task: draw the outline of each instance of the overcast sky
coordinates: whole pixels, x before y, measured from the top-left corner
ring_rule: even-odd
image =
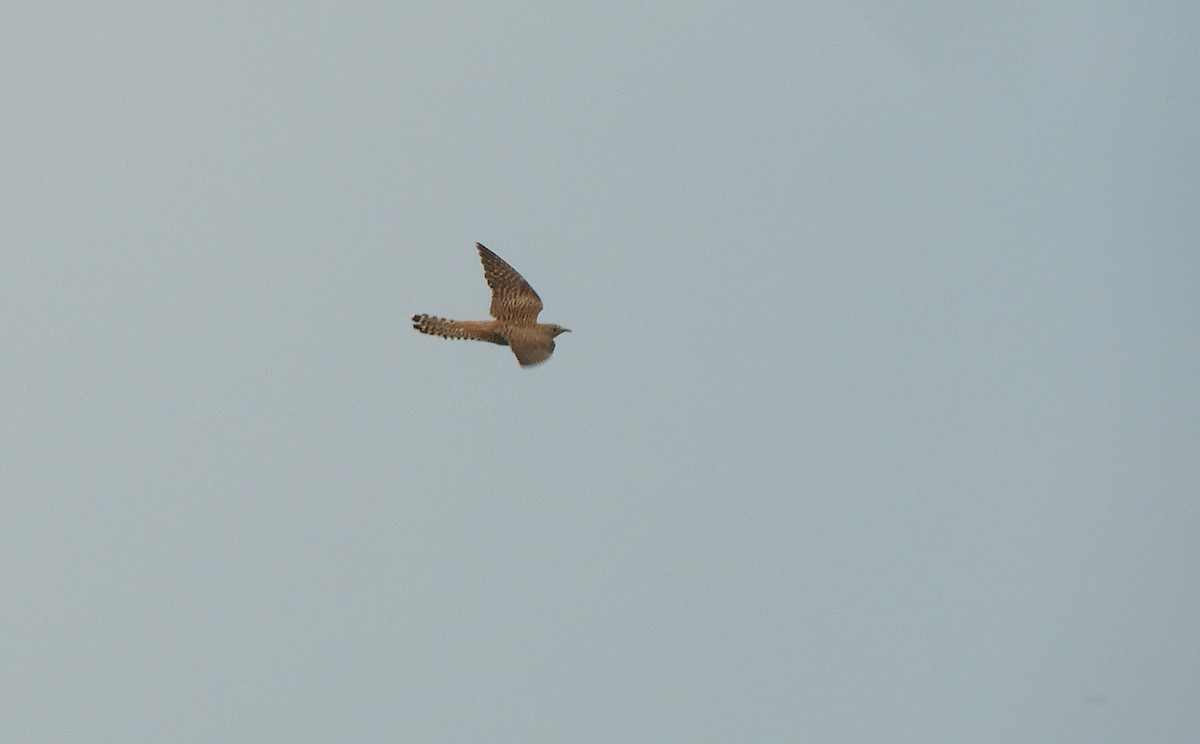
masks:
[[[1191,1],[1151,3],[632,3],[6,3],[0,19],[0,737],[3,742],[998,742],[1189,742],[1200,733],[1200,6]],[[572,328],[547,364],[523,370],[504,347],[421,336],[409,327],[414,312],[483,320],[490,300],[473,242],[483,242],[524,274],[546,303],[542,319]]]

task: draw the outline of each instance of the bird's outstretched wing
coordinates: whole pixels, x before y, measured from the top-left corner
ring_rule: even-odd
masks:
[[[490,314],[497,319],[515,323],[536,323],[536,318],[543,308],[540,298],[526,280],[514,269],[502,259],[478,242],[476,246],[479,252],[484,269],[485,278],[492,291],[492,301],[490,307]]]

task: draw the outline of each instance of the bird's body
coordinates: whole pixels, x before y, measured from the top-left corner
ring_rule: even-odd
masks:
[[[423,314],[413,316],[413,327],[420,332],[445,338],[478,340],[509,346],[522,366],[531,366],[545,361],[555,351],[554,337],[569,330],[555,324],[537,323],[536,319],[543,307],[540,298],[524,278],[509,265],[481,244],[477,243],[487,283],[492,290],[490,313],[496,319],[488,321],[459,321]]]

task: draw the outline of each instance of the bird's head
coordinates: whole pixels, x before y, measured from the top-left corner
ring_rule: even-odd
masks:
[[[554,337],[564,333],[570,332],[570,329],[565,328],[555,324],[552,324],[550,329]]]

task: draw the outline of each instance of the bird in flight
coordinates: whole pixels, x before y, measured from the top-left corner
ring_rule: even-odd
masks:
[[[423,333],[451,339],[469,339],[489,342],[510,347],[521,366],[531,366],[544,362],[554,352],[556,336],[570,330],[555,324],[537,322],[537,317],[544,307],[540,298],[526,280],[506,262],[481,244],[475,243],[483,265],[485,278],[492,291],[490,314],[496,319],[487,321],[457,321],[424,314],[413,315],[413,328]]]

